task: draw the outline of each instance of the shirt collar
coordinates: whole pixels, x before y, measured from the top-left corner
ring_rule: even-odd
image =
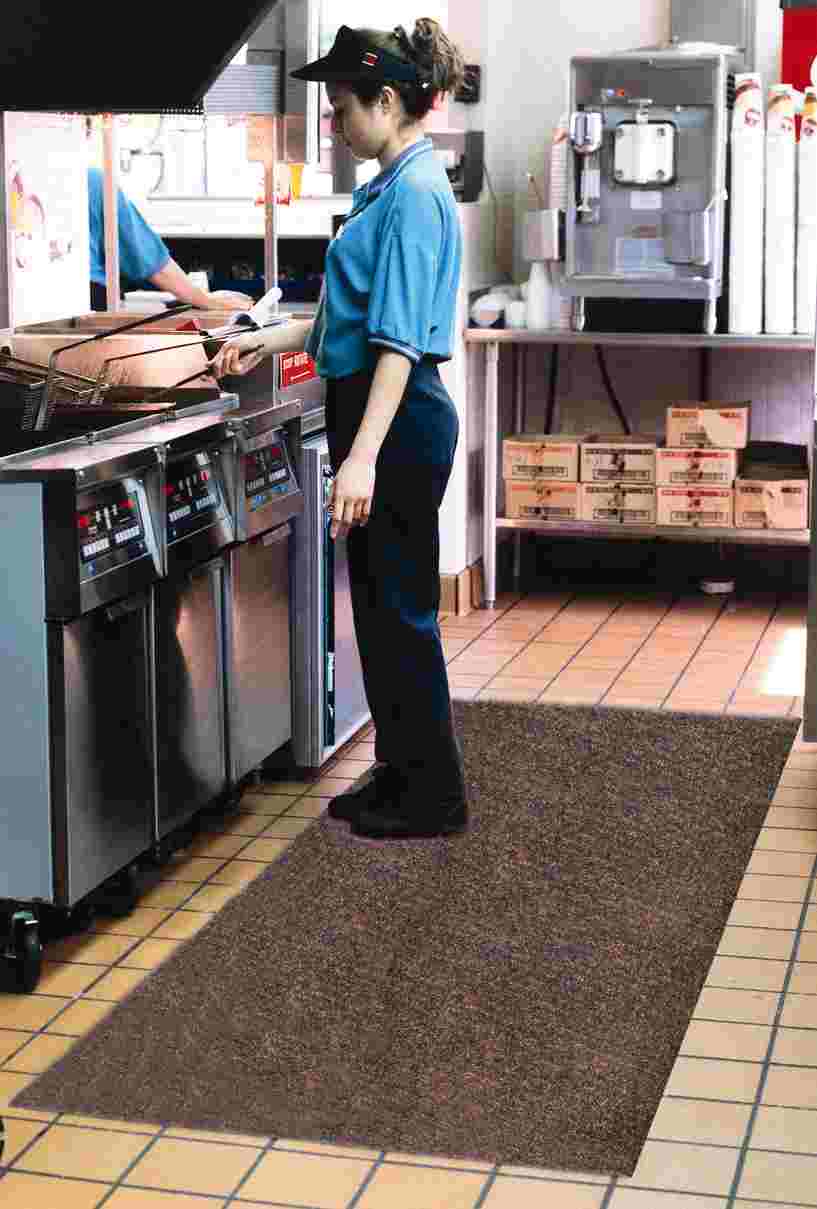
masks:
[[[402,152],[382,171],[368,182],[354,191],[352,203],[356,206],[365,199],[367,202],[372,201],[382,192],[403,169],[410,162],[415,158],[433,149],[433,143],[430,137],[426,136],[408,147]]]

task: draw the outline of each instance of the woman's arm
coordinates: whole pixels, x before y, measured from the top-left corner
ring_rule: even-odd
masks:
[[[411,360],[399,353],[384,349],[379,357],[369,394],[366,410],[349,453],[339,469],[333,482],[331,503],[334,512],[330,535],[334,539],[339,534],[344,535],[355,521],[365,524],[369,517],[375,481],[375,468],[378,455],[404,394],[412,366]]]
[[[210,368],[216,377],[247,374],[267,357],[275,353],[303,350],[313,323],[310,319],[293,321],[255,331],[247,332],[232,338],[225,343],[211,363]],[[248,349],[259,349],[256,353],[239,360]]]

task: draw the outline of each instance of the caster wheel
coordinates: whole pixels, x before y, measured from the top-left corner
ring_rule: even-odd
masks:
[[[24,994],[34,992],[40,977],[42,964],[42,950],[39,933],[39,927],[34,915],[26,911],[19,911],[12,917],[11,944],[10,958],[13,966],[16,989]]]

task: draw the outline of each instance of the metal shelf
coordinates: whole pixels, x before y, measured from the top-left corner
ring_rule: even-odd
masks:
[[[670,348],[695,350],[710,349],[747,349],[814,352],[815,335],[762,335],[756,336],[661,333],[623,333],[544,331],[531,331],[523,329],[468,328],[464,332],[465,342],[473,344],[568,345]]]
[[[675,541],[708,542],[723,542],[735,544],[808,547],[810,540],[810,530],[778,530],[723,528],[688,528],[681,526],[623,525],[576,521],[568,522],[516,519],[496,517],[496,529],[522,532],[545,533],[557,536],[589,536],[622,540],[664,539]]]

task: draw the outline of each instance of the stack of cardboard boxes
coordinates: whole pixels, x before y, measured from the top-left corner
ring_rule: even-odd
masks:
[[[734,486],[738,471],[738,451],[746,447],[749,428],[749,405],[685,404],[668,407],[666,419],[666,445],[657,452],[657,521],[658,525],[703,528],[734,528]]]
[[[507,517],[513,519],[705,528],[804,529],[808,527],[808,465],[805,447],[772,442],[748,443],[749,404],[687,404],[668,407],[665,446],[648,436],[587,434],[523,434],[504,439],[503,460]]]

